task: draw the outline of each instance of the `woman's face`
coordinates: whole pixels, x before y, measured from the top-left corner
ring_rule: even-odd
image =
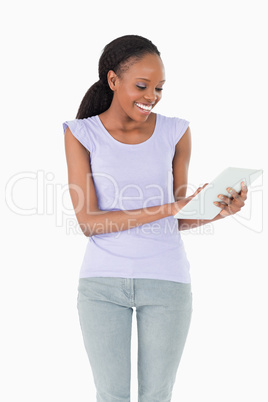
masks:
[[[125,72],[121,74],[120,79],[112,70],[108,74],[108,80],[111,79],[111,87],[114,92],[112,106],[116,112],[129,119],[136,121],[146,121],[152,110],[162,97],[162,90],[165,79],[165,75],[164,66],[160,57],[154,54],[147,54],[140,60],[131,65]]]

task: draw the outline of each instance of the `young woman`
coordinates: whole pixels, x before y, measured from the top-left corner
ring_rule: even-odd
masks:
[[[206,220],[178,220],[173,217],[192,197],[186,197],[187,175],[191,149],[191,135],[188,121],[177,117],[168,117],[153,113],[153,109],[161,99],[163,87],[166,80],[164,66],[157,47],[148,39],[135,35],[127,35],[114,40],[105,47],[99,61],[99,80],[85,94],[75,119],[63,123],[70,195],[79,225],[85,235],[89,237],[80,273],[78,292],[78,310],[84,342],[92,370],[98,402],[130,402],[131,360],[131,334],[133,306],[136,310],[138,342],[138,388],[139,402],[167,402],[171,400],[173,386],[189,328],[192,310],[192,298],[189,265],[179,231],[211,222]],[[240,194],[231,189],[233,198],[221,197],[219,213],[213,221],[223,218],[240,210],[247,196],[247,188],[245,185]]]

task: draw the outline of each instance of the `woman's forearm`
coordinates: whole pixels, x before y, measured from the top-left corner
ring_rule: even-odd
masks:
[[[179,202],[174,202],[161,205],[132,210],[121,210],[117,211],[101,210],[90,212],[82,222],[79,222],[80,227],[85,236],[89,237],[100,234],[123,231],[156,221],[160,219],[175,215],[180,209]],[[178,222],[179,230],[189,230],[208,223],[211,223],[224,217],[219,214],[211,220],[185,219],[179,219]]]
[[[164,218],[174,214],[174,207],[173,203],[168,203],[168,204],[132,210],[106,211],[101,210],[92,212],[88,214],[86,219],[79,223],[80,227],[84,234],[84,235],[88,237],[100,234],[122,231],[126,230]]]
[[[217,220],[222,219],[225,217],[221,215],[220,216],[220,212],[216,217],[210,220],[192,219],[179,219],[179,223],[178,223],[180,232],[181,231],[184,230],[189,230],[206,224],[211,223]]]

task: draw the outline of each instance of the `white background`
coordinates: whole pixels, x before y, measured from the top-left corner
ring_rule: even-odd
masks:
[[[76,306],[78,276],[87,240],[78,230],[68,191],[62,122],[74,118],[81,100],[87,90],[97,79],[97,64],[103,47],[114,38],[127,34],[138,34],[148,37],[158,46],[165,64],[167,81],[157,112],[190,120],[193,147],[188,183],[197,186],[210,181],[227,166],[264,169],[264,178],[251,189],[247,204],[239,215],[200,229],[193,233],[182,233],[191,267],[194,304],[192,324],[174,388],[172,400],[188,402],[204,401],[209,402],[267,401],[267,336],[267,224],[264,207],[267,202],[265,191],[267,140],[267,33],[267,11],[265,1],[202,1],[129,2],[121,1],[105,2],[56,0],[40,2],[26,0],[9,2],[1,13],[1,131],[2,135],[1,158],[1,173],[2,187],[7,196],[2,196],[1,307],[1,399],[6,402],[95,401],[95,389],[80,330]],[[132,400],[137,401],[136,356],[136,318],[133,314],[132,376]]]

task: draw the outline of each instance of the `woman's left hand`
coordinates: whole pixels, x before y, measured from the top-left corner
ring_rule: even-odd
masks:
[[[240,211],[243,206],[245,205],[245,201],[247,198],[248,189],[244,182],[242,182],[241,185],[242,190],[238,193],[233,189],[229,187],[227,190],[231,196],[231,198],[228,197],[221,194],[218,197],[220,198],[221,202],[214,202],[214,204],[220,208],[221,208],[221,210],[219,214],[223,217],[229,216],[234,214]]]

